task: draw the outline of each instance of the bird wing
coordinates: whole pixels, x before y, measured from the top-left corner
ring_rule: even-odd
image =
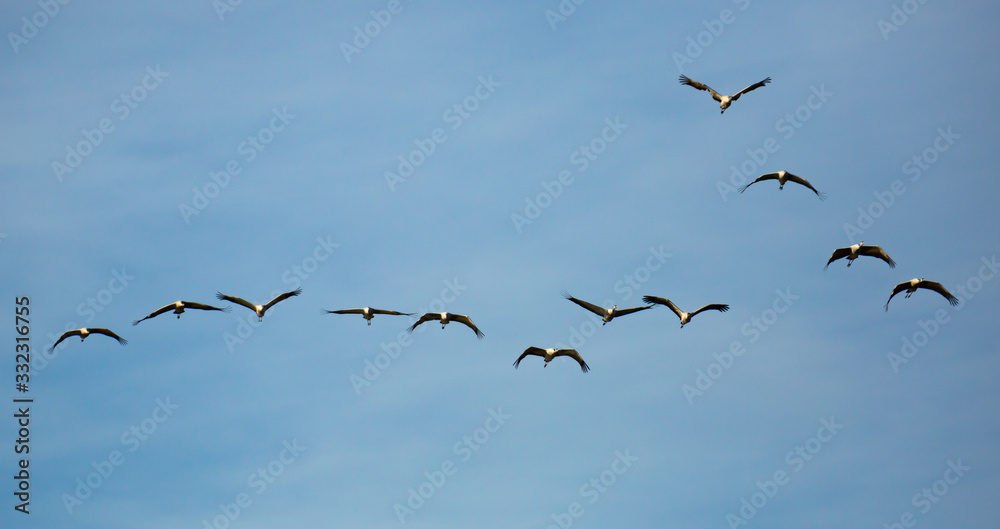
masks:
[[[371,309],[371,312],[375,314],[392,315],[409,316],[413,316],[415,313],[406,313],[389,310],[377,309]]]
[[[837,248],[832,254],[828,262],[824,268],[825,270],[833,262],[850,254],[851,248]]]
[[[751,182],[740,188],[740,193],[742,193],[751,185],[758,182],[771,179],[778,179],[778,172],[773,172],[775,173],[770,173],[762,175],[757,178]]]
[[[412,326],[408,328],[408,332],[412,332],[417,326],[427,321],[438,320],[442,319],[440,313],[425,313]]]
[[[465,315],[452,315],[451,320],[457,322],[462,323],[474,330],[476,334],[479,339],[483,339],[484,335],[475,325],[469,317]]]
[[[581,368],[584,373],[588,372],[590,368],[575,349],[558,349],[552,356],[568,356],[576,360],[580,364]]]
[[[890,296],[885,305],[885,309],[887,312],[889,303],[894,296],[900,292],[907,289],[910,285],[910,281],[906,281],[895,286]]]
[[[528,347],[518,358],[513,365],[516,369],[518,367],[521,360],[530,355],[540,356],[544,357],[546,353],[545,350],[537,347]]]
[[[759,82],[753,84],[741,90],[731,97],[732,102],[736,100],[743,94],[764,86],[771,81],[771,77],[767,77],[767,78]]]
[[[959,304],[959,299],[950,293],[944,286],[937,282],[931,281],[922,281],[917,284],[917,288],[923,288],[932,290],[939,293],[947,299],[951,305],[955,305]]]
[[[588,310],[594,313],[603,317],[607,314],[607,310],[603,308],[585,301],[573,297],[568,294],[569,293],[564,291],[563,296],[567,299]]]
[[[113,332],[106,328],[88,328],[89,332],[94,333],[102,334],[116,339],[123,346],[127,344],[127,340],[119,336]]]
[[[616,309],[614,313],[615,317],[627,315],[636,312],[652,308],[654,305],[647,305],[645,306],[628,308],[624,309]]]
[[[825,193],[821,193],[815,188],[805,179],[790,173],[787,173],[789,181],[795,182],[800,184],[810,189],[823,201],[826,197]]]
[[[714,100],[721,102],[722,96],[717,92],[710,87],[705,84],[695,81],[689,78],[682,74],[679,78],[679,82],[686,85],[690,86],[699,90],[709,91],[711,94]]]
[[[255,312],[256,312],[256,306],[253,304],[241,298],[233,296],[229,296],[221,293],[222,292],[217,292],[216,297],[221,300],[225,300],[245,307]]]
[[[174,302],[170,304],[165,306],[153,312],[145,317],[138,320],[133,321],[132,324],[134,326],[140,322],[154,317],[168,311],[173,309],[175,306]]]
[[[365,309],[359,308],[352,308],[354,309],[330,310],[325,310],[326,313],[341,314],[363,314]]]
[[[710,310],[716,310],[721,312],[725,312],[729,310],[729,304],[708,304],[690,313],[691,317],[703,311]]]
[[[209,310],[228,312],[232,309],[229,307],[221,308],[205,304],[197,303],[195,302],[181,301],[184,307],[188,309]]]
[[[896,267],[896,262],[888,256],[886,252],[878,246],[861,246],[859,249],[859,254],[876,257],[881,259],[888,263],[891,268]]]
[[[659,304],[664,305],[668,307],[680,318],[682,318],[682,311],[674,304],[668,299],[654,296],[643,296],[643,301],[647,303]]]
[[[64,332],[56,342],[51,346],[50,345],[49,351],[51,351],[57,346],[64,340],[69,337],[74,336],[78,336],[82,334],[81,329],[77,329],[75,330],[71,330]]]
[[[262,312],[268,310],[272,306],[281,301],[290,297],[297,296],[302,292],[301,287],[293,291],[284,293],[279,295],[273,299],[263,306]]]

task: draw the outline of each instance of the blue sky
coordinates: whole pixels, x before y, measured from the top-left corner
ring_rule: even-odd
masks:
[[[179,3],[6,3],[0,10],[5,43],[0,53],[4,190],[0,229],[5,312],[13,320],[16,296],[30,298],[30,392],[15,392],[14,329],[5,327],[3,466],[7,477],[17,471],[15,397],[34,398],[30,413],[30,516],[15,511],[8,477],[1,520],[16,527],[272,527],[276,525],[370,527],[993,527],[1000,484],[997,240],[996,111],[987,91],[999,82],[996,2],[693,3],[566,1],[491,3],[384,1],[303,4],[205,1]],[[728,302],[731,311],[701,313],[685,329],[661,306],[602,325],[595,317],[559,296],[561,291],[601,305],[637,306],[645,294],[670,298],[684,309]],[[300,286],[303,294],[274,306],[261,323],[243,307],[130,322],[178,299],[219,305],[217,290],[259,303]],[[425,324],[408,336],[409,317],[334,316],[320,310],[367,306],[410,312],[444,310],[469,315],[487,336],[481,341],[461,325]],[[956,308],[926,289],[882,309],[894,285],[917,276],[939,281],[963,300]],[[708,94],[677,84],[681,73],[729,94],[770,75],[774,82],[742,97],[722,115]],[[867,258],[823,268],[833,249],[862,241],[883,246],[899,266]],[[585,375],[570,359],[514,361],[526,347],[576,346],[592,369]],[[781,168],[804,177],[829,196],[824,202],[797,184],[758,183],[739,195],[738,185]],[[125,348],[102,336],[68,340],[49,355],[44,351],[64,329],[108,326],[130,341]]]

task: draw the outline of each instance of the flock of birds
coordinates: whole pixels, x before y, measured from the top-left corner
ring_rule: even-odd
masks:
[[[709,310],[725,312],[730,308],[728,304],[709,304],[691,312],[682,311],[670,299],[647,295],[643,296],[644,306],[619,309],[616,304],[611,308],[605,308],[574,297],[563,291],[566,299],[601,317],[604,325],[618,317],[646,310],[661,305],[668,307],[680,320],[681,329],[696,315]],[[836,260],[847,258],[847,268],[860,256],[874,257],[884,261],[893,269],[897,263],[879,246],[867,245],[863,242],[834,250],[824,269]],[[960,301],[939,283],[921,278],[915,278],[896,285],[885,305],[886,312],[892,298],[905,290],[907,299],[920,288],[934,291],[946,298],[953,305],[957,305]],[[545,367],[556,357],[567,356],[575,360],[586,374],[590,369],[577,350],[570,348],[541,348],[532,346],[527,348],[512,365],[516,368],[526,356],[538,356],[543,358]],[[746,87],[733,95],[721,95],[709,86],[681,75],[680,83],[701,90],[710,92],[713,99],[720,102],[721,114],[744,94],[764,86],[771,81],[770,77]],[[485,336],[467,315],[444,312],[423,314],[406,331],[411,332],[420,325],[430,321],[440,321],[443,330],[448,323],[455,322],[468,326],[480,340]],[[301,294],[301,288],[277,296],[263,305],[254,304],[241,298],[217,292],[216,298],[250,309],[257,315],[258,321],[262,321],[266,311],[281,301]],[[162,307],[140,319],[133,321],[133,325],[171,311],[179,317],[187,309],[228,312],[231,307],[217,307],[200,303],[179,300]],[[797,183],[813,191],[822,201],[826,196],[804,178],[782,170],[776,172],[764,174],[739,189],[741,194],[754,183],[769,180],[778,180],[780,191],[788,181]],[[107,328],[86,327],[64,332],[49,349],[51,351],[68,337],[79,336],[82,342],[91,334],[102,334],[115,339],[123,346],[128,341]],[[415,316],[410,313],[364,307],[338,310],[322,310],[328,314],[361,314],[369,326],[375,315]]]
[[[848,261],[847,266],[850,267],[854,260],[863,255],[879,258],[888,263],[891,268],[895,268],[896,264],[880,246],[867,246],[863,242],[844,248],[839,248],[834,251],[826,266],[839,259],[846,257]],[[917,290],[921,288],[935,291],[945,297],[951,305],[957,305],[960,301],[939,283],[921,278],[915,278],[895,286],[885,306],[886,311],[891,300],[895,295],[905,290],[907,299]],[[721,114],[743,94],[764,86],[771,81],[770,77],[748,86],[731,96],[722,95],[707,85],[693,80],[682,74],[679,78],[680,83],[700,90],[709,92],[714,100],[720,102]],[[779,181],[779,190],[783,189],[785,183],[790,181],[801,185],[813,191],[822,201],[826,195],[815,188],[812,184],[802,177],[781,170],[776,172],[764,174],[740,188],[740,194],[756,182],[775,179]],[[672,307],[679,314],[676,308]]]
[[[728,305],[716,304],[707,305],[690,313],[681,311],[668,299],[652,296],[646,296],[642,299],[648,304],[644,306],[618,310],[617,305],[609,309],[572,297],[568,293],[564,293],[565,298],[602,317],[604,325],[616,317],[652,308],[658,304],[668,306],[680,319],[682,327],[689,322],[694,315],[706,310],[718,310],[724,312],[730,309]],[[443,330],[450,322],[460,323],[470,328],[480,340],[486,336],[467,315],[445,312],[436,313],[430,312],[424,314],[406,330],[411,333],[421,324],[431,321],[440,321]],[[174,313],[178,319],[188,309],[211,311],[229,312],[231,307],[220,307],[194,302],[179,300],[162,307],[142,318],[131,322],[134,326],[145,320],[170,312]],[[253,311],[261,322],[268,309],[281,301],[302,294],[300,288],[293,291],[282,293],[263,305],[254,304],[244,299],[219,292],[216,295],[218,299],[231,302]],[[588,372],[590,368],[575,349],[543,349],[536,347],[528,347],[513,364],[515,369],[525,357],[530,355],[543,356],[545,368],[553,358],[560,356],[569,356],[577,361],[584,372]],[[128,341],[107,328],[87,327],[64,332],[49,349],[50,352],[65,339],[78,335],[82,343],[90,334],[101,334],[114,338],[122,345],[126,345]],[[321,310],[328,314],[361,314],[370,327],[374,315],[414,316],[414,313],[365,307],[337,310]]]

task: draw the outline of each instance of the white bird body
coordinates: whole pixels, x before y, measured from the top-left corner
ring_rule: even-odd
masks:
[[[683,328],[685,324],[689,323],[693,317],[701,312],[708,310],[716,310],[722,312],[726,312],[730,308],[728,304],[712,304],[706,305],[690,313],[682,311],[672,302],[668,299],[654,296],[643,296],[643,301],[647,303],[664,305],[671,309],[680,319],[680,327]]]
[[[371,321],[376,314],[391,315],[413,316],[413,313],[405,313],[388,310],[376,309],[369,307],[338,310],[325,310],[326,313],[337,314],[361,314],[369,326],[371,325]]]
[[[893,291],[885,305],[885,309],[887,312],[889,303],[894,296],[898,293],[905,290],[906,292],[905,298],[909,298],[917,289],[922,288],[932,290],[939,293],[947,299],[951,305],[958,305],[959,299],[950,293],[944,286],[937,282],[932,281],[928,281],[923,278],[915,278],[908,281],[900,283],[894,287]]]
[[[134,320],[131,324],[136,325],[140,322],[154,317],[172,310],[179,320],[181,314],[187,309],[210,310],[228,312],[230,307],[220,308],[208,305],[179,300],[158,309],[140,320]]]
[[[618,310],[616,305],[609,309],[598,306],[593,304],[573,297],[564,291],[563,296],[567,299],[588,310],[601,317],[604,325],[611,321],[615,318],[621,316],[648,309],[652,307],[652,305],[640,307],[636,307]]]
[[[474,331],[479,339],[483,339],[484,335],[476,326],[468,316],[459,314],[444,312],[439,313],[426,313],[417,320],[412,326],[408,328],[408,332],[412,332],[419,325],[427,321],[440,320],[443,330],[448,323],[453,322],[461,323],[467,326]]]
[[[588,372],[590,368],[575,349],[562,349],[552,348],[544,349],[536,347],[528,347],[513,364],[516,369],[521,360],[530,355],[540,356],[544,358],[544,363],[543,367],[547,367],[548,363],[557,356],[569,356],[578,362],[581,368],[584,373]]]
[[[684,75],[680,75],[679,82],[697,89],[710,92],[712,98],[720,103],[721,113],[724,113],[727,108],[734,102],[740,98],[743,94],[764,86],[771,81],[770,77],[746,87],[735,94],[731,96],[727,95],[722,95],[707,85],[690,79]]]
[[[779,171],[762,175],[751,182],[740,188],[740,193],[742,193],[753,184],[764,180],[777,179],[779,183],[779,190],[783,190],[783,186],[790,181],[803,185],[811,190],[822,200],[826,199],[826,194],[819,191],[809,182],[803,178],[780,169]]]
[[[65,331],[60,337],[49,349],[50,352],[65,339],[72,336],[80,336],[82,342],[91,334],[102,334],[116,339],[123,346],[127,344],[127,340],[123,338],[106,328],[84,328]]]
[[[890,268],[895,268],[896,264],[881,247],[872,245],[866,246],[862,240],[860,244],[855,244],[849,247],[841,248],[836,249],[831,256],[825,268],[838,259],[845,257],[848,259],[847,267],[850,267],[854,260],[863,255],[875,257],[883,260],[889,264]]]
[[[230,296],[217,292],[217,298],[221,300],[226,300],[240,305],[253,310],[258,317],[258,321],[261,321],[266,311],[274,305],[279,302],[290,297],[297,296],[303,291],[300,287],[294,291],[283,293],[279,295],[264,305],[255,305],[241,298]]]

